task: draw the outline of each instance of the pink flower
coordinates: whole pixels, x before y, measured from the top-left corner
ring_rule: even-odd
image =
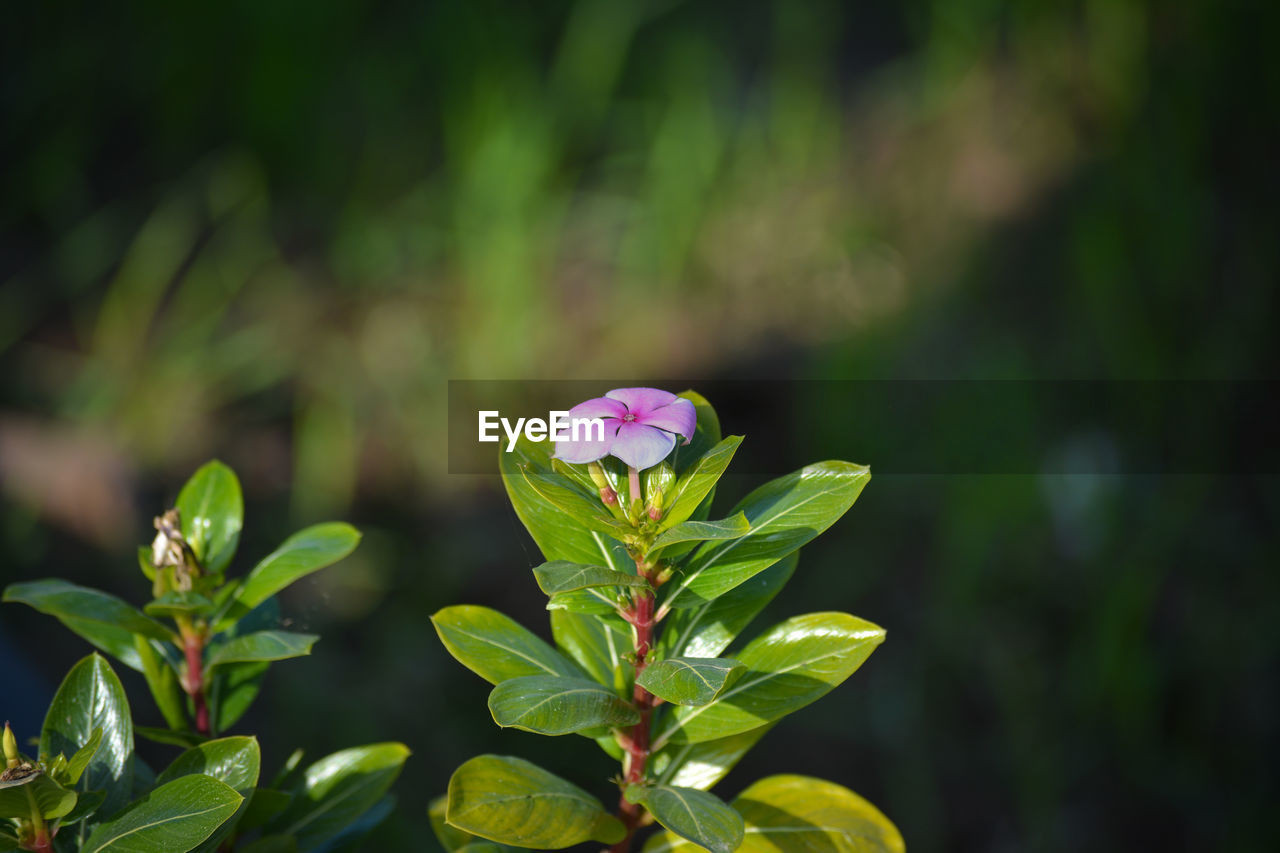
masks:
[[[578,441],[560,441],[556,443],[555,457],[570,463],[589,463],[611,454],[635,469],[645,469],[660,463],[675,447],[677,435],[688,445],[696,426],[696,412],[692,402],[665,391],[651,388],[623,388],[609,391],[605,396],[580,403],[569,411],[570,422],[576,418],[601,418],[605,425],[603,440],[594,440],[594,430],[582,430]]]

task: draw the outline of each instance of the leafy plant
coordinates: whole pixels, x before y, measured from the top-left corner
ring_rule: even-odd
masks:
[[[13,584],[4,591],[4,600],[25,603],[54,617],[102,651],[143,674],[166,727],[135,727],[123,687],[108,662],[95,652],[75,665],[67,675],[47,712],[35,757],[22,754],[7,724],[4,735],[5,770],[0,776],[0,850],[124,853],[327,851],[358,837],[386,816],[393,804],[388,792],[409,752],[401,743],[380,743],[344,750],[301,768],[302,751],[295,751],[275,778],[262,779],[259,744],[252,736],[220,736],[237,722],[256,697],[270,662],[307,654],[319,637],[278,630],[279,610],[274,595],[298,579],[345,557],[359,543],[359,532],[344,523],[317,524],[290,537],[241,578],[226,579],[244,519],[240,484],[231,470],[215,460],[200,468],[181,490],[175,507],[154,520],[157,534],[151,546],[140,548],[137,561],[152,586],[152,600],[139,610],[110,594],[56,579]],[[134,734],[185,749],[157,776],[134,752]]]
[[[496,844],[547,849],[596,840],[626,852],[639,829],[655,822],[665,829],[647,840],[646,853],[686,847],[714,851],[901,851],[903,840],[891,821],[860,797],[835,783],[796,775],[761,779],[728,805],[710,791],[778,720],[823,696],[855,671],[886,636],[881,628],[843,612],[824,612],[792,617],[726,654],[748,623],[773,599],[795,570],[798,550],[846,513],[871,477],[868,468],[841,461],[820,462],[766,484],[744,497],[722,521],[707,521],[717,485],[743,438],[723,437],[711,404],[692,391],[678,397],[649,389],[619,389],[602,398],[582,404],[569,414],[612,419],[604,442],[559,445],[554,459],[547,444],[523,441],[501,457],[502,477],[515,510],[548,561],[533,571],[547,599],[555,648],[495,610],[469,605],[446,607],[432,618],[443,644],[458,661],[495,686],[487,704],[496,724],[551,736],[574,733],[591,739],[621,763],[619,808],[612,814],[590,793],[520,758],[485,754],[462,764],[451,777],[447,794],[432,806],[433,826],[446,850],[477,853]]]

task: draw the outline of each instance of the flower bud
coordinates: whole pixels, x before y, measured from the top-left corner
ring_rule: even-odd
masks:
[[[664,462],[648,470],[645,482],[645,503],[648,508],[660,510],[664,508],[665,495],[669,493],[676,480],[676,473],[670,464]]]
[[[588,464],[588,471],[591,478],[596,487],[602,491],[606,489],[612,490],[612,485],[603,468],[598,461],[593,461]]]
[[[7,721],[4,726],[3,737],[3,751],[7,766],[12,767],[22,762],[16,740]]]

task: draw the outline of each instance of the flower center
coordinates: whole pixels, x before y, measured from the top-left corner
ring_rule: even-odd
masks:
[[[623,422],[632,422],[636,420],[636,415],[629,412],[622,417]]]

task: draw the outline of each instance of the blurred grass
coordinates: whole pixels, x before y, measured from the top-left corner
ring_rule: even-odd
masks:
[[[382,844],[405,850],[452,766],[475,751],[543,749],[546,765],[572,773],[574,757],[476,719],[484,691],[442,655],[423,617],[444,604],[480,599],[542,625],[533,587],[511,581],[534,557],[489,484],[444,475],[445,379],[692,375],[712,377],[1203,378],[1274,375],[1278,66],[1268,60],[1276,11],[1247,3],[806,2],[298,3],[161,4],[152,0],[121,8],[62,3],[18,9],[0,37],[0,149],[7,173],[0,214],[0,482],[6,500],[0,546],[6,578],[55,573],[127,589],[130,545],[198,461],[220,454],[245,478],[259,552],[299,521],[351,516],[370,532],[355,561],[319,579],[285,607],[328,635],[316,658],[284,667],[256,724],[320,751],[357,739],[405,738],[416,750]],[[1274,478],[1026,477],[965,481],[878,477],[847,522],[813,550],[774,615],[839,605],[886,625],[891,640],[851,685],[771,737],[729,785],[773,769],[834,775],[885,807],[915,849],[1274,848],[1277,659]],[[800,401],[784,460],[858,455],[845,429],[934,430],[945,449],[947,421],[908,425],[825,398]],[[1102,472],[1114,448],[1103,426],[1061,451]],[[1205,471],[1245,450],[1209,420]],[[48,627],[6,610],[0,642]],[[1009,411],[1006,442],[1035,430],[1028,411]],[[78,648],[68,643],[41,662],[54,673]]]

